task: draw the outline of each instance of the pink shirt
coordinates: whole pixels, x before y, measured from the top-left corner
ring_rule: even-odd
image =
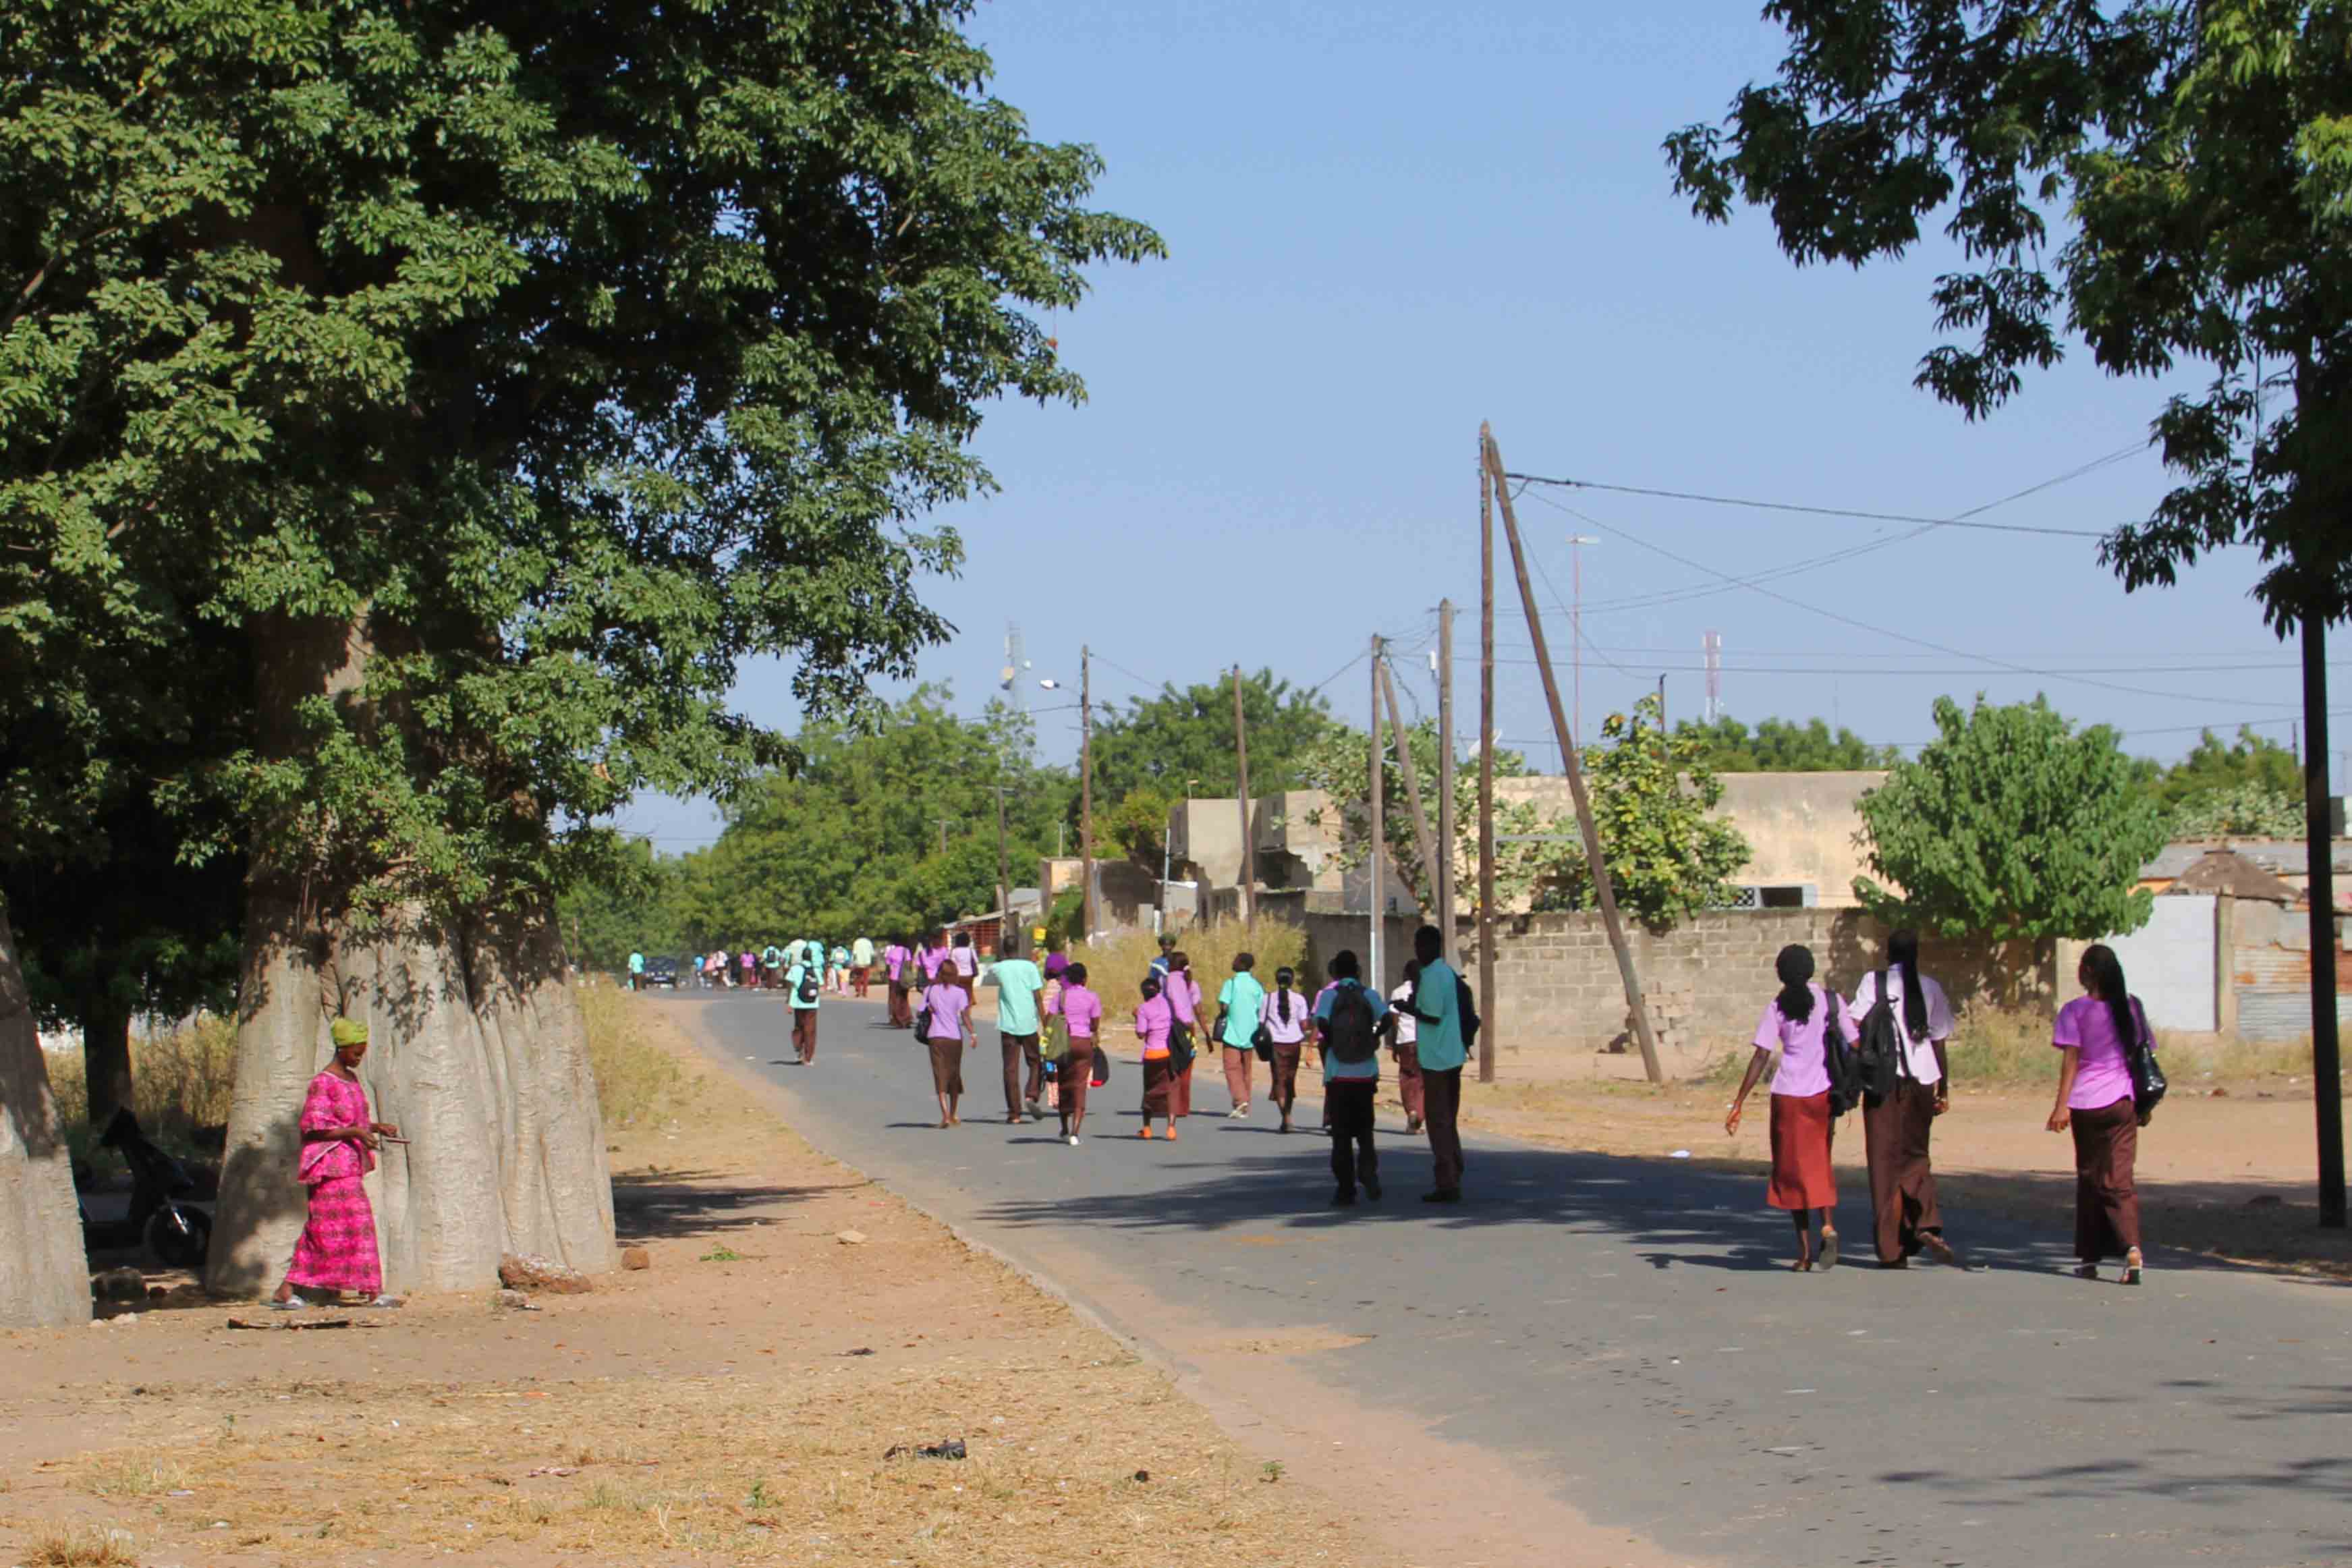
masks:
[[[912,955],[902,944],[893,943],[885,950],[884,956],[887,972],[892,980],[898,980],[902,968]]]
[[[2060,1047],[2076,1047],[2081,1052],[2078,1072],[2067,1100],[2071,1110],[2098,1110],[2132,1098],[2132,1083],[2121,1040],[2117,1039],[2112,1016],[2105,1001],[2086,994],[2068,1003],[2058,1012],[2053,1030],[2053,1044]],[[2148,1027],[2136,997],[2131,1005],[2141,1031]]]
[[[1295,990],[1279,990],[1268,994],[1262,1005],[1260,1018],[1271,1043],[1278,1045],[1297,1045],[1302,1041],[1312,1018],[1311,1005]],[[1284,997],[1288,998],[1288,1018],[1283,1016]]]
[[[961,985],[935,982],[923,992],[922,1005],[930,1012],[927,1039],[940,1040],[961,1037],[970,1001]]]
[[[302,1131],[322,1131],[369,1125],[371,1121],[366,1095],[361,1085],[332,1070],[322,1070],[310,1081],[298,1123]],[[320,1140],[302,1143],[298,1161],[298,1178],[305,1184],[314,1185],[331,1179],[362,1175],[374,1168],[374,1155],[362,1144],[345,1140]]]
[[[1188,1025],[1197,1026],[1197,1007],[1202,993],[1188,972],[1171,971],[1163,980],[1163,997],[1173,1010],[1175,1020]]]
[[[1141,1004],[1137,1011],[1134,1027],[1142,1041],[1142,1057],[1149,1058],[1161,1058],[1170,1056],[1169,1042],[1172,1021],[1169,996],[1165,993]]]
[[[977,961],[977,952],[969,945],[949,949],[949,958],[954,968],[960,973],[965,975],[976,975]]]
[[[1066,984],[1052,1009],[1064,1017],[1070,1036],[1075,1038],[1093,1038],[1097,1033],[1103,1008],[1099,997],[1083,985]]]
[[[1823,1049],[1824,1028],[1832,1005],[1849,1043],[1855,1036],[1846,1004],[1817,984],[1808,984],[1814,999],[1809,1018],[1799,1024],[1784,1016],[1777,995],[1763,1013],[1752,1041],[1757,1049],[1781,1051],[1781,1059],[1771,1086],[1771,1094],[1802,1098],[1827,1092],[1830,1087]]]
[[[946,961],[947,948],[925,948],[918,953],[918,963],[926,980],[934,978]]]

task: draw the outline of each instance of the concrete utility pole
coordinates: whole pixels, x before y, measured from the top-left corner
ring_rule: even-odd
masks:
[[[1094,856],[1091,808],[1091,735],[1090,648],[1082,646],[1082,784],[1081,816],[1083,941],[1090,943],[1097,930]]]
[[[1370,728],[1368,779],[1370,823],[1369,886],[1371,909],[1364,983],[1375,986],[1379,994],[1385,995],[1387,989],[1381,967],[1384,910],[1383,882],[1381,865],[1385,838],[1381,678],[1384,655],[1384,640],[1375,633],[1370,639]]]
[[[1633,961],[1621,921],[1576,748],[1560,700],[1526,563],[1525,553],[1499,450],[1487,427],[1482,426],[1482,447],[1502,515],[1535,656],[1543,681],[1549,710],[1561,747],[1596,899],[1619,968],[1636,1038],[1650,1082],[1662,1084],[1664,1078]]]
[[[2333,894],[2332,829],[2329,793],[2325,599],[2315,592],[2306,602],[2301,626],[2305,716],[2308,743],[2303,750],[2305,793],[2314,1081],[2316,1124],[2319,1222],[2322,1227],[2342,1229],[2347,1225],[2336,964],[2338,950]]]
[[[1443,952],[1449,963],[1455,963],[1458,952],[1455,922],[1456,841],[1454,738],[1453,707],[1453,605],[1449,598],[1439,605],[1439,728],[1440,731],[1438,837],[1440,858],[1438,872],[1438,922],[1443,937]]]
[[[1237,800],[1240,815],[1242,857],[1241,865],[1240,911],[1244,923],[1255,917],[1255,852],[1249,782],[1245,721],[1242,691],[1242,674],[1236,663],[1232,673],[1237,764]]]
[[[1478,1045],[1478,1081],[1494,1082],[1496,1041],[1500,1031],[1499,1007],[1494,983],[1495,846],[1494,812],[1494,752],[1496,743],[1495,618],[1492,479],[1485,461],[1485,437],[1482,429],[1479,454],[1482,593],[1481,619],[1478,914],[1477,933],[1479,980],[1477,1000],[1484,1019]]]
[[[1001,784],[993,787],[996,799],[998,864],[998,890],[997,908],[1003,919],[1000,922],[1000,932],[1010,926],[1011,918],[1009,868],[1007,856],[1006,821],[1004,797],[1008,786]],[[1003,942],[1000,934],[1000,954],[1003,950]]]

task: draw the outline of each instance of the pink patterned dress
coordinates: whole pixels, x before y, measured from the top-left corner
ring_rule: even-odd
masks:
[[[298,1173],[309,1191],[308,1220],[296,1246],[286,1281],[298,1289],[353,1291],[373,1296],[382,1292],[382,1272],[373,1211],[362,1178],[376,1164],[372,1152],[358,1142],[337,1139],[304,1142]],[[304,1132],[369,1125],[372,1118],[362,1086],[327,1069],[311,1079],[299,1123]]]

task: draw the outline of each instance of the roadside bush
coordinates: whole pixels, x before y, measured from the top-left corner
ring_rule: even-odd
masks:
[[[1307,952],[1306,930],[1294,922],[1266,918],[1245,923],[1234,921],[1186,929],[1179,934],[1178,949],[1187,955],[1192,971],[1210,1006],[1231,970],[1234,956],[1244,950],[1255,954],[1255,973],[1270,990],[1276,970],[1285,966],[1303,969]],[[1144,929],[1071,950],[1073,957],[1088,964],[1090,987],[1102,996],[1108,1015],[1121,1019],[1139,1002],[1138,989],[1158,951],[1156,937]],[[1318,987],[1303,972],[1298,984],[1311,995]]]

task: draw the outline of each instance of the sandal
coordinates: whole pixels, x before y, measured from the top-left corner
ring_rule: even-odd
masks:
[[[1835,1268],[1839,1254],[1839,1246],[1837,1233],[1834,1229],[1826,1227],[1822,1231],[1819,1258],[1819,1265],[1822,1269],[1827,1270]]]
[[[2128,1286],[2139,1286],[2142,1282],[2144,1261],[2139,1248],[2134,1247],[2129,1250],[2119,1283]]]
[[[2083,1280],[2096,1281],[2099,1277],[2096,1262],[2082,1262],[2074,1267],[2071,1271],[2074,1277]]]

